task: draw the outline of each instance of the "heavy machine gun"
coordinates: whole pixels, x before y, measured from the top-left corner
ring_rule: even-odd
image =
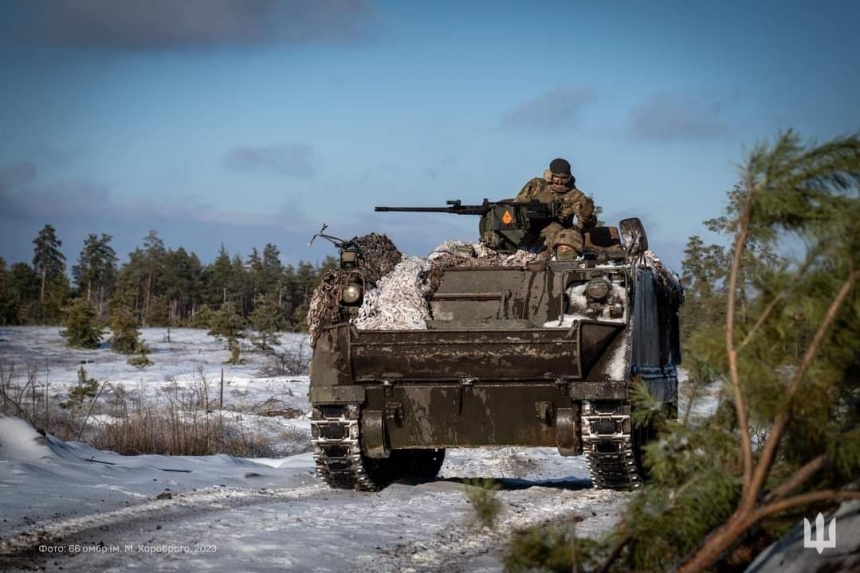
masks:
[[[541,230],[554,221],[561,221],[562,203],[558,202],[545,203],[537,201],[525,202],[516,202],[512,200],[504,200],[492,202],[485,198],[480,205],[463,205],[459,199],[446,201],[447,207],[393,207],[379,206],[375,207],[375,212],[396,212],[441,213],[480,216],[479,231],[482,242],[492,249],[502,252],[514,252],[519,248],[528,247],[538,241]]]

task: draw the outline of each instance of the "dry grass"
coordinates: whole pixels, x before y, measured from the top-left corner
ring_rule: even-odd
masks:
[[[261,376],[289,376],[307,374],[311,356],[311,351],[310,347],[306,341],[301,341],[298,345],[279,352],[276,348],[259,346],[259,349],[267,356],[267,362],[260,370]]]
[[[130,390],[123,386],[106,383],[100,384],[97,396],[75,402],[74,406],[64,408],[60,406],[66,396],[49,394],[50,384],[39,382],[39,371],[34,365],[22,369],[10,364],[0,363],[0,412],[23,418],[39,429],[52,434],[65,441],[82,441],[98,449],[109,450],[125,455],[153,454],[168,455],[200,455],[227,454],[239,457],[276,457],[308,451],[308,437],[299,428],[284,428],[273,440],[271,428],[267,432],[258,418],[220,409],[218,392],[199,370],[192,384],[184,385],[172,379],[153,397],[147,397],[141,389]]]

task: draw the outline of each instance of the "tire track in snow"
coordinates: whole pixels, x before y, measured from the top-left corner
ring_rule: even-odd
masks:
[[[466,523],[449,527],[430,538],[379,549],[371,566],[357,569],[361,572],[449,573],[499,570],[500,556],[496,554],[510,541],[512,533],[519,529],[576,517],[577,536],[595,536],[604,533],[619,519],[619,510],[627,504],[628,494],[607,490],[560,491],[539,487],[526,490],[499,493],[505,507],[498,517],[494,528],[479,528]],[[598,511],[604,515],[594,515]]]
[[[13,533],[10,538],[0,543],[0,559],[38,550],[38,545],[50,545],[66,538],[81,534],[93,529],[128,524],[140,521],[161,518],[176,518],[188,513],[204,510],[219,510],[254,504],[264,500],[279,502],[307,498],[325,490],[320,483],[302,487],[246,490],[229,488],[210,488],[188,493],[180,493],[171,499],[155,500],[110,511],[38,524],[30,528]]]

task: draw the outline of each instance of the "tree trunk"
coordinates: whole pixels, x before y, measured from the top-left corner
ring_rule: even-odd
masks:
[[[149,312],[151,301],[151,294],[152,272],[150,271],[147,277],[146,288],[144,295],[143,312],[142,320],[142,324],[145,328],[147,325],[147,320]]]
[[[101,320],[104,316],[104,284],[100,285],[99,284],[98,305],[98,315]]]
[[[40,306],[43,306],[44,304],[45,287],[46,283],[47,268],[46,267],[42,269],[41,280],[40,302]]]

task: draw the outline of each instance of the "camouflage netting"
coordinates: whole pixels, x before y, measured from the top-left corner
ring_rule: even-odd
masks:
[[[386,235],[370,234],[353,238],[352,242],[358,245],[363,261],[362,266],[369,287],[375,286],[380,279],[391,271],[401,262],[403,255]]]
[[[431,319],[428,299],[438,287],[445,268],[457,267],[506,266],[522,266],[536,257],[535,253],[521,249],[513,254],[504,256],[478,242],[469,244],[458,241],[446,241],[434,249],[426,260],[415,257],[405,257],[393,272],[382,279],[376,290],[367,294],[355,324],[360,329],[426,329],[425,320]]]
[[[537,258],[536,252],[521,249],[511,255],[502,255],[479,242],[469,244],[458,241],[446,241],[434,249],[426,260],[416,257],[403,256],[386,235],[371,234],[352,239],[360,248],[367,289],[358,317],[354,321],[355,326],[362,330],[401,329],[426,329],[425,321],[431,318],[428,299],[438,287],[445,268],[493,266],[520,267]],[[354,271],[332,270],[325,273],[312,297],[308,317],[311,345],[314,345],[322,329],[333,323],[339,310],[342,291],[349,283],[349,274]]]
[[[312,295],[307,316],[307,322],[310,340],[310,346],[314,347],[322,329],[333,323],[333,318],[339,307],[343,289],[349,274],[339,270],[327,270],[321,277],[320,283]]]
[[[339,311],[343,289],[349,284],[349,280],[354,271],[350,270],[336,269],[327,271],[321,277],[320,283],[312,295],[307,318],[311,348],[315,345],[322,329],[333,323]],[[387,236],[373,233],[355,238],[350,241],[358,246],[367,287],[369,289],[393,269],[401,260],[402,254]]]
[[[425,321],[431,318],[427,299],[428,287],[422,277],[429,266],[426,260],[412,256],[404,256],[401,262],[378,282],[377,287],[366,293],[357,317],[352,323],[361,330],[426,329]]]
[[[427,257],[432,265],[444,268],[449,267],[471,267],[494,266],[519,267],[535,259],[538,255],[533,251],[521,249],[510,255],[502,255],[479,242],[471,243],[466,243],[459,241],[445,241],[434,249],[432,253]],[[468,253],[470,248],[473,253]]]

